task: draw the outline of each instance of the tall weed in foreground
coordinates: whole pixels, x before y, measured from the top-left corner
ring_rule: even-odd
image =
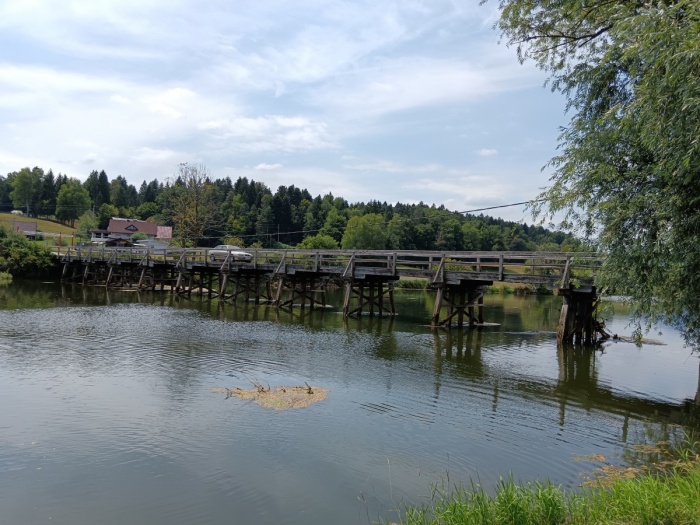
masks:
[[[664,473],[648,473],[632,479],[619,479],[606,486],[588,487],[579,492],[566,491],[549,483],[534,483],[516,484],[512,479],[500,480],[493,496],[488,495],[481,486],[473,483],[468,488],[459,487],[449,490],[434,490],[431,503],[406,509],[403,523],[407,525],[560,525],[610,524],[643,525],[683,525],[700,524],[700,462],[696,455],[691,461],[681,464]]]

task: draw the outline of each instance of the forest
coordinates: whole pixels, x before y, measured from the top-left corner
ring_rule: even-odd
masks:
[[[325,249],[380,249],[462,251],[466,250],[555,251],[573,251],[582,249],[582,243],[573,235],[535,225],[513,222],[488,216],[460,213],[432,204],[392,204],[376,201],[350,203],[340,195],[315,195],[294,185],[278,187],[274,192],[262,182],[244,178],[214,178],[204,166],[181,164],[175,177],[164,181],[145,181],[137,188],[120,175],[110,179],[105,171],[92,171],[84,182],[37,167],[23,169],[0,177],[0,213],[20,208],[26,216],[52,218],[72,226],[77,224],[79,234],[87,238],[91,229],[106,227],[111,217],[135,218],[173,227],[174,240],[181,246],[212,246],[222,242],[250,247]]]

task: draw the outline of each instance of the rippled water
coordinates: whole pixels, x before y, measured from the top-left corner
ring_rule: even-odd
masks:
[[[670,328],[660,337],[665,346],[612,343],[601,353],[557,349],[554,331],[559,313],[558,298],[487,296],[485,318],[500,325],[477,330],[432,332],[426,325],[433,307],[430,293],[398,294],[398,318],[343,320],[337,308],[307,313],[231,304],[220,308],[216,301],[182,299],[166,294],[117,293],[98,288],[27,284],[0,288],[0,524],[205,524],[209,523],[350,524],[395,518],[403,503],[422,501],[434,483],[478,480],[488,488],[510,472],[516,480],[547,479],[573,489],[580,484],[582,472],[597,466],[576,458],[598,452],[615,464],[628,460],[632,445],[662,439],[684,427],[698,427],[698,361]],[[269,386],[312,384],[331,389],[328,399],[304,409],[274,412],[244,400],[211,392],[214,387],[249,388],[255,380]],[[618,333],[630,332],[620,306],[608,326]]]

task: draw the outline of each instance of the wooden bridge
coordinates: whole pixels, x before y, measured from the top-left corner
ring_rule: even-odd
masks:
[[[247,250],[251,258],[245,261],[235,251],[215,258],[211,249],[170,248],[166,249],[87,247],[57,247],[55,253],[63,263],[62,279],[97,285],[167,291],[190,296],[194,294],[218,297],[220,301],[244,300],[270,304],[280,308],[325,306],[325,292],[330,282],[345,287],[343,313],[344,317],[364,315],[395,315],[394,285],[401,278],[424,278],[437,293],[431,326],[443,327],[484,324],[483,296],[487,287],[496,281],[545,287],[564,297],[558,335],[561,341],[592,343],[596,337],[594,311],[597,301],[594,278],[602,260],[594,254],[549,252],[455,252],[409,251],[278,250],[270,249]]]

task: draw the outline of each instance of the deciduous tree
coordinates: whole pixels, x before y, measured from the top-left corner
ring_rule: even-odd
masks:
[[[196,247],[205,234],[206,230],[220,224],[219,211],[220,203],[215,199],[218,194],[211,181],[209,173],[205,165],[191,165],[187,163],[181,163],[178,168],[178,179],[171,189],[175,194],[171,200],[172,210],[171,218],[174,225],[174,233],[183,246],[191,245]]]
[[[15,207],[20,208],[25,208],[25,213],[29,216],[37,214],[40,204],[43,187],[42,183],[44,174],[42,169],[37,167],[31,169],[27,167],[14,174],[11,174],[11,181],[12,189],[10,196]]]
[[[79,180],[75,179],[68,179],[61,187],[57,197],[56,212],[57,219],[63,222],[68,222],[72,228],[77,219],[90,208],[90,196],[87,190],[83,188]]]
[[[342,240],[342,249],[358,249],[379,250],[386,249],[387,240],[386,225],[382,216],[375,213],[371,213],[361,216],[356,216],[349,219]]]
[[[531,59],[549,73],[552,88],[566,94],[572,119],[560,136],[560,154],[550,161],[553,172],[550,187],[540,196],[545,201],[534,210],[548,214],[565,214],[565,225],[572,226],[595,240],[606,257],[601,285],[632,298],[638,318],[681,321],[691,341],[696,342],[700,333],[700,228],[700,32],[700,4],[696,0],[633,2],[583,2],[579,0],[500,0],[502,15],[497,25],[510,44],[516,45],[521,59]]]
[[[332,236],[321,234],[306,237],[301,243],[297,244],[297,248],[309,250],[331,250],[338,249],[338,243]]]

